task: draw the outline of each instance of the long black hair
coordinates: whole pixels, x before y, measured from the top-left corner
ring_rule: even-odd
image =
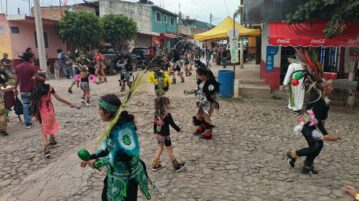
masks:
[[[217,93],[219,92],[219,85],[220,85],[216,79],[213,73],[205,64],[198,60],[196,60],[195,63],[197,70],[196,71],[198,75],[204,75],[208,77],[208,78],[207,82],[215,86],[214,87],[214,88]],[[198,85],[201,81],[198,80]]]
[[[49,92],[50,88],[50,86],[49,84],[45,84],[46,77],[45,73],[40,73],[36,76],[35,83],[33,93],[33,102],[35,106],[39,106],[42,96],[46,96]]]
[[[110,104],[119,108],[121,107],[122,103],[120,99],[114,94],[108,94],[101,97],[102,100]],[[125,110],[123,111],[122,111],[118,120],[116,124],[121,125],[127,123],[134,123],[134,115],[127,113],[129,112]],[[111,119],[115,117],[116,113],[117,112],[113,112],[107,111],[103,108],[100,108],[108,114]]]
[[[166,116],[167,112],[166,105],[170,103],[170,102],[169,98],[162,96],[160,96],[155,98],[155,120],[159,119],[163,119]]]

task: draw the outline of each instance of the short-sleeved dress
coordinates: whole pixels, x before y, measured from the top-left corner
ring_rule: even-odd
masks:
[[[55,113],[53,105],[51,99],[51,95],[55,93],[55,91],[52,86],[51,87],[50,85],[48,94],[41,97],[40,105],[38,106],[39,118],[40,116],[39,121],[42,125],[42,129],[43,133],[47,135],[51,135],[54,134],[60,130],[59,127],[58,123],[55,117]]]

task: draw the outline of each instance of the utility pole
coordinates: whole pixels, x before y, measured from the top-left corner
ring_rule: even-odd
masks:
[[[8,0],[6,0],[5,4],[6,14],[7,16],[8,14]]]
[[[36,34],[38,50],[39,57],[40,69],[47,69],[46,54],[45,49],[44,38],[44,34],[43,29],[42,20],[40,12],[40,0],[34,0],[34,11],[36,30]]]
[[[240,68],[243,69],[244,67],[244,46],[243,41],[244,43],[243,37],[240,37]],[[240,6],[239,4],[240,14],[240,25],[242,25],[242,21],[243,5],[243,0],[240,0]]]
[[[61,0],[59,0],[60,13],[61,19],[63,18],[62,5]]]
[[[213,16],[211,12],[210,15],[210,24],[212,25]]]
[[[29,14],[29,16],[32,16],[31,9],[31,5],[30,0],[28,0]]]

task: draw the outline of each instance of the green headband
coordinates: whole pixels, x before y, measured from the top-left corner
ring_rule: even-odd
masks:
[[[100,97],[99,102],[100,107],[109,112],[116,113],[118,111],[119,107],[113,105],[108,103],[102,99]]]

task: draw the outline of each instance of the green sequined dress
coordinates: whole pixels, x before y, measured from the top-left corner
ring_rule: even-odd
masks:
[[[132,123],[126,123],[122,125],[115,125],[110,132],[109,136],[105,138],[100,148],[96,153],[91,155],[91,159],[96,159],[94,166],[100,167],[102,166],[106,166],[107,172],[107,199],[110,201],[122,201],[126,199],[127,195],[127,188],[130,180],[135,178],[145,198],[149,200],[151,197],[148,187],[149,182],[144,165],[141,161],[139,156],[140,154],[140,149],[135,125]]]

